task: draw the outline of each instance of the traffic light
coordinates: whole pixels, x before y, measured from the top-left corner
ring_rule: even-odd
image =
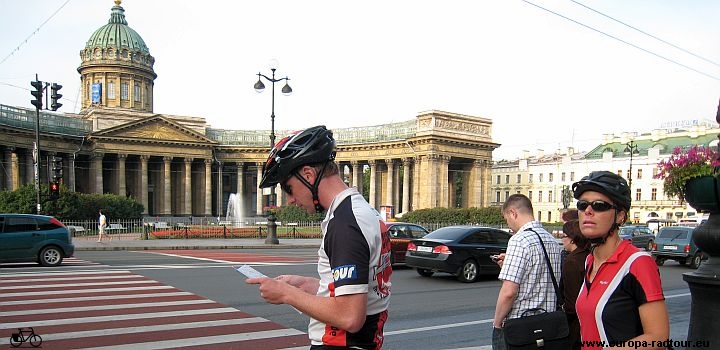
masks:
[[[62,87],[63,86],[55,83],[52,83],[51,88],[51,109],[52,111],[56,111],[63,105],[57,101],[64,96],[58,92]]]
[[[59,182],[61,178],[62,180],[63,175],[62,168],[62,158],[53,156],[52,159],[52,164],[51,168],[52,174],[52,178],[53,182]]]
[[[60,195],[59,190],[59,183],[56,181],[51,181],[49,185],[50,198],[51,200],[55,200],[59,199]]]
[[[31,100],[31,102],[36,108],[36,109],[40,110],[43,108],[42,97],[44,88],[43,87],[43,82],[41,81],[35,80],[37,81],[31,81],[31,85],[35,88],[35,90],[30,92],[36,98],[33,100]]]

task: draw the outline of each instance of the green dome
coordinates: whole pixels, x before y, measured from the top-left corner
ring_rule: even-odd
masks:
[[[120,5],[120,1],[116,0],[112,10],[110,19],[108,23],[95,31],[87,42],[86,49],[97,48],[114,48],[118,49],[125,48],[131,51],[135,52],[139,51],[149,55],[149,50],[144,41],[138,33],[127,25],[124,13],[124,9]]]

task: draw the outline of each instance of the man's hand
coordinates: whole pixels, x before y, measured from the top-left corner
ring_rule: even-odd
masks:
[[[500,253],[502,254],[497,255],[497,258],[492,260],[495,262],[501,267],[503,266],[504,260],[506,256],[506,254],[504,253]]]
[[[251,284],[259,284],[260,296],[269,303],[274,304],[284,304],[288,294],[293,292],[291,289],[297,289],[297,288],[283,281],[267,277],[258,277],[256,278],[250,278],[246,279],[246,283]]]

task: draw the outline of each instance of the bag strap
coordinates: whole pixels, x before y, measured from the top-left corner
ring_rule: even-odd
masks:
[[[536,234],[540,242],[544,255],[546,263],[549,269],[550,276],[552,280],[555,291],[558,304],[560,304],[561,300],[559,288],[555,276],[550,260],[542,239],[538,233],[529,227],[526,231],[530,231]]]

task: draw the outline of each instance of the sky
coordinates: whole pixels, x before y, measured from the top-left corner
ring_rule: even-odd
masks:
[[[423,111],[438,110],[491,119],[493,141],[502,145],[493,152],[493,159],[515,159],[525,151],[590,150],[608,134],[651,131],[667,121],[703,119],[714,120],[720,94],[720,1],[710,0],[495,0],[299,1],[295,0],[197,1],[123,0],[127,24],[141,35],[155,59],[154,113],[203,117],[213,128],[270,130],[271,95],[269,82],[259,95],[253,88],[258,72],[270,76],[270,60],[278,61],[277,77],[289,77],[293,95],[281,95],[282,83],[276,84],[275,109],[275,131],[300,129],[321,124],[331,128],[361,127],[411,120]],[[113,0],[0,0],[0,104],[31,108],[30,82],[38,75],[40,80],[62,84],[62,112],[80,112],[79,54],[94,31],[108,23]]]

